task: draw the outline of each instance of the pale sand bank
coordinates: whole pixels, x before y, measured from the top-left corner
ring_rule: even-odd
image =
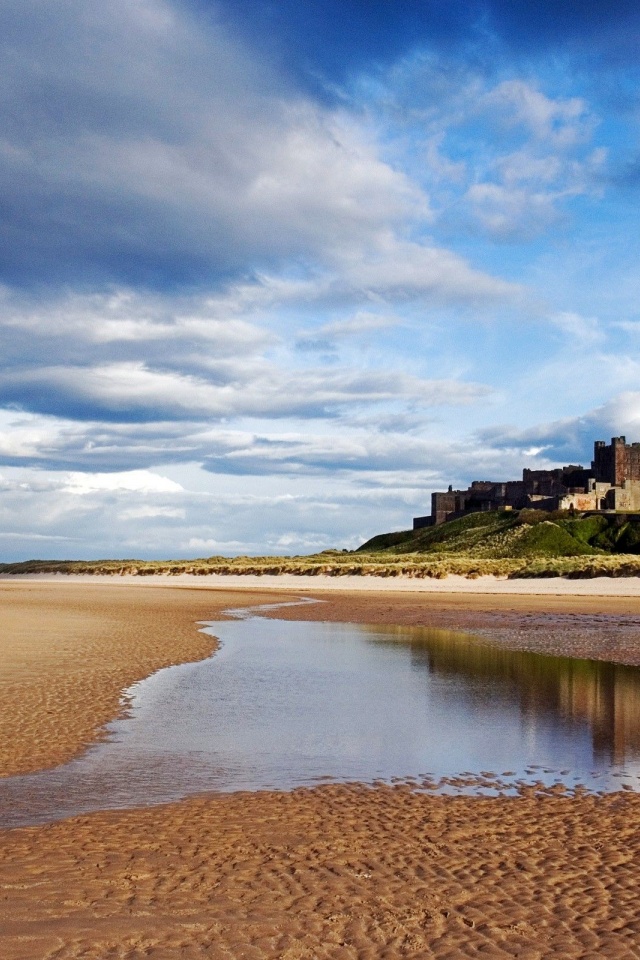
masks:
[[[544,960],[549,957],[638,959],[640,952],[640,795],[565,798],[533,796],[492,799],[416,795],[405,789],[353,787],[201,798],[145,810],[103,813],[46,826],[0,832],[0,956],[5,960],[101,960],[197,958],[271,960],[510,957]],[[600,654],[640,659],[640,600],[635,597],[525,596],[414,592],[409,596],[375,588],[335,590],[345,582],[318,590],[318,577],[304,591],[277,577],[281,595],[243,577],[238,591],[226,576],[216,590],[209,581],[195,585],[108,581],[6,582],[0,583],[0,759],[6,772],[53,764],[77,751],[118,708],[120,689],[165,663],[208,655],[212,641],[197,631],[196,621],[215,619],[224,608],[260,604],[311,592],[325,603],[280,610],[277,615],[399,623],[455,622],[469,629],[507,630],[510,646],[526,635],[535,647],[553,633],[582,653],[595,643]]]
[[[491,575],[468,578],[457,575],[449,575],[443,579],[429,578],[362,576],[348,575],[336,577],[321,575],[300,576],[291,574],[273,575],[231,575],[212,574],[204,576],[190,574],[137,576],[131,575],[88,575],[44,574],[12,575],[2,574],[0,582],[105,582],[143,584],[189,585],[209,589],[270,590],[306,593],[318,591],[366,591],[400,593],[517,595],[528,596],[569,596],[640,597],[640,577],[600,577],[577,579],[558,577],[523,579],[508,579]]]

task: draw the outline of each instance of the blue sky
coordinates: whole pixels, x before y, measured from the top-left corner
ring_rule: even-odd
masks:
[[[375,532],[410,527],[412,515],[427,513],[432,489],[518,476],[523,467],[590,461],[593,440],[623,433],[640,440],[640,232],[636,224],[640,182],[640,9],[636,3],[446,3],[433,0],[270,2],[263,0],[61,0],[5,0],[0,10],[0,237],[0,558],[302,553],[333,546],[354,547]]]

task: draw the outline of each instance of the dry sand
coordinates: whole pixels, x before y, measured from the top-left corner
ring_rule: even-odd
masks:
[[[531,790],[516,798],[465,798],[415,794],[407,788],[326,786],[311,790],[204,797],[152,809],[96,814],[42,827],[0,832],[0,956],[5,960],[137,958],[394,958],[405,957],[640,958],[640,795],[537,797]],[[245,591],[143,584],[12,581],[0,584],[0,708],[3,773],[48,766],[77,752],[118,709],[120,689],[162,665],[207,655],[212,639],[196,632],[194,621],[216,618],[224,607],[265,603],[265,595],[245,581]],[[640,599],[410,594],[363,591],[348,593],[316,591],[325,603],[281,610],[279,616],[456,626],[496,634],[500,643],[546,649],[552,647],[640,663]]]
[[[500,595],[594,597],[640,597],[640,577],[598,577],[579,579],[560,577],[509,579],[492,575],[472,577],[449,575],[441,579],[398,576],[353,575],[335,576],[320,574],[298,575],[289,574],[273,575],[214,574],[200,575],[187,574],[142,576],[129,574],[117,575],[37,574],[20,575],[0,574],[0,582],[116,582],[122,584],[162,583],[168,585],[186,585],[208,589],[254,589],[280,592],[290,591],[296,594],[314,594],[318,591],[337,593],[350,592],[408,594]]]

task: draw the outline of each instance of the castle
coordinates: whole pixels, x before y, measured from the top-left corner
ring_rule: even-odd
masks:
[[[414,518],[413,529],[435,525],[471,513],[480,511],[530,508],[550,511],[558,509],[585,512],[615,511],[628,512],[640,510],[640,442],[627,444],[625,436],[613,437],[609,445],[598,439],[594,444],[594,458],[589,469],[575,464],[550,470],[536,470],[524,469],[522,479],[503,482],[474,481],[467,490],[453,490],[451,486],[446,492],[432,493],[431,515]]]

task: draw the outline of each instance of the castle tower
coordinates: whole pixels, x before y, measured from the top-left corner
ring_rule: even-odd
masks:
[[[640,443],[627,444],[625,436],[611,438],[611,444],[607,445],[604,441],[596,441],[594,445],[594,458],[592,465],[594,475],[597,482],[607,483],[613,486],[621,486],[627,480],[635,481],[640,480]]]

